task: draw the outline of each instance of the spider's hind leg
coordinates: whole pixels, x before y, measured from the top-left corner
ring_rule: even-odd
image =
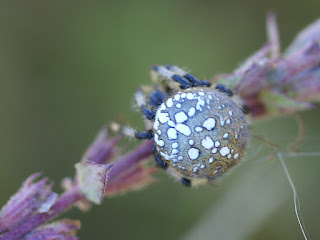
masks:
[[[155,156],[155,160],[158,166],[159,166],[164,169],[167,169],[167,163],[163,161],[160,157],[158,153],[155,152],[154,154]]]
[[[184,183],[184,186],[189,187],[191,186],[191,180],[185,178],[181,178],[180,181],[183,185]]]

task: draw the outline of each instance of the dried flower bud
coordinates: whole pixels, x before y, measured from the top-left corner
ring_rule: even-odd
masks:
[[[81,225],[79,220],[75,220],[63,219],[65,220],[60,220],[37,228],[32,231],[24,236],[22,240],[46,239],[50,239],[69,240],[75,240],[79,239],[75,236],[77,230],[79,230]]]
[[[284,54],[284,56],[288,56],[295,53],[300,49],[305,47],[306,45],[310,45],[311,42],[320,44],[320,19],[318,19],[300,32],[298,34],[295,38],[293,42],[291,43],[287,49]]]
[[[90,161],[93,162],[100,164],[104,164],[111,160],[112,155],[113,155],[116,150],[116,144],[120,141],[121,137],[120,136],[114,137],[116,138],[110,139],[108,137],[108,132],[106,128],[103,128],[97,135],[94,141],[90,147],[88,149],[84,155],[82,159],[82,162]]]
[[[152,141],[147,141],[133,151],[128,153],[125,155],[117,157],[117,159],[112,159],[112,154],[114,151],[116,144],[121,140],[119,136],[109,140],[106,129],[102,129],[98,134],[95,140],[86,152],[81,162],[76,164],[77,176],[76,174],[77,183],[81,192],[86,196],[86,199],[96,204],[101,204],[104,196],[109,196],[122,193],[145,186],[154,181],[151,176],[156,170],[142,163],[152,154]]]
[[[92,162],[87,162],[80,162],[75,165],[77,172],[77,178],[80,190],[86,197],[90,201],[96,204],[101,204],[103,199],[107,184],[107,174],[108,170],[113,166],[109,164],[99,164]]]
[[[301,32],[283,55],[278,52],[280,47],[275,19],[272,14],[268,16],[268,23],[269,43],[250,57],[236,70],[231,74],[217,75],[215,80],[232,88],[248,108],[251,116],[253,119],[266,116],[289,114],[311,108],[316,107],[311,101],[320,101],[320,19]]]
[[[48,180],[44,178],[36,182],[33,182],[40,176],[39,172],[30,176],[23,184],[20,190],[14,195],[11,198],[8,202],[2,209],[0,213],[0,234],[10,230],[21,223],[25,221],[31,216],[37,213],[41,213],[48,212],[53,205],[57,201],[58,194],[52,192],[52,188],[53,184],[47,184]]]

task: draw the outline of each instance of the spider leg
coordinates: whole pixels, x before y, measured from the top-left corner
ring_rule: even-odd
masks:
[[[233,92],[229,89],[227,88],[222,84],[217,84],[216,89],[227,94],[229,97],[233,96]]]
[[[166,163],[160,158],[159,154],[155,153],[155,158],[157,165],[158,165],[164,169],[167,169],[167,163]]]
[[[242,108],[241,108],[243,113],[245,114],[249,114],[249,107],[247,105],[243,105]]]
[[[192,86],[191,82],[187,79],[179,75],[172,72],[166,68],[162,66],[153,66],[153,70],[156,72],[160,75],[167,79],[171,79],[179,83],[180,83],[182,89],[186,89],[191,87]]]
[[[152,139],[153,137],[153,131],[151,130],[149,130],[145,132],[135,132],[135,137],[138,139]]]
[[[154,119],[155,115],[155,112],[152,110],[148,108],[147,108],[146,104],[146,100],[144,95],[141,89],[139,89],[135,94],[135,99],[138,106],[141,110],[147,119],[150,120]]]
[[[190,180],[185,178],[181,178],[180,180],[182,184],[184,184],[186,187],[190,187],[191,185],[191,181]]]
[[[148,120],[151,120],[155,118],[155,114],[154,111],[151,110],[144,106],[142,106],[141,109],[143,113]]]
[[[167,96],[166,97],[166,93],[157,89],[156,90],[152,92],[149,96],[149,104],[154,108],[156,108],[163,103]]]
[[[212,84],[208,81],[204,80],[198,80],[197,78],[178,67],[173,65],[166,65],[166,68],[171,71],[172,71],[181,76],[182,76],[190,81],[194,87],[199,87],[203,86],[210,87],[211,85]]]

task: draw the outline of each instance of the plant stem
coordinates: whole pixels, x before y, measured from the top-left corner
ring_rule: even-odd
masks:
[[[67,209],[73,206],[73,204],[85,197],[80,193],[78,188],[72,188],[64,193],[57,201],[52,207],[49,212],[43,213],[38,213],[34,215],[27,221],[21,224],[16,226],[8,232],[0,236],[0,240],[15,240],[20,238],[27,233],[41,225],[50,221],[63,212]]]

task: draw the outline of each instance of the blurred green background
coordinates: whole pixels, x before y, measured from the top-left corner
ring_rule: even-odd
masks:
[[[139,128],[143,127],[140,115],[132,109],[132,95],[139,85],[149,83],[149,70],[152,65],[171,63],[192,69],[192,73],[201,78],[211,78],[214,74],[232,71],[237,65],[265,42],[265,16],[270,9],[277,13],[282,45],[286,47],[298,31],[319,17],[320,2],[316,0],[266,1],[218,1],[164,0],[160,1],[1,1],[0,6],[0,145],[0,205],[4,204],[30,173],[41,171],[56,182],[55,191],[61,191],[59,184],[61,178],[74,175],[74,166],[99,129],[106,123],[113,120],[120,120]],[[82,228],[78,235],[83,239],[303,239],[294,214],[291,190],[278,161],[257,161],[271,153],[270,148],[259,143],[252,143],[248,151],[247,160],[219,183],[217,187],[205,186],[195,189],[188,189],[173,181],[163,171],[156,175],[159,182],[141,191],[105,200],[102,206],[95,207],[86,215],[74,209],[65,216],[82,220]],[[303,157],[286,159],[300,196],[303,218],[309,234],[314,239],[320,239],[319,221],[320,211],[319,172],[320,158]],[[290,117],[259,122],[252,127],[254,133],[268,138],[284,148],[296,137],[297,129],[295,121]],[[307,136],[301,148],[302,152],[319,152],[319,110],[302,113],[307,127]]]

